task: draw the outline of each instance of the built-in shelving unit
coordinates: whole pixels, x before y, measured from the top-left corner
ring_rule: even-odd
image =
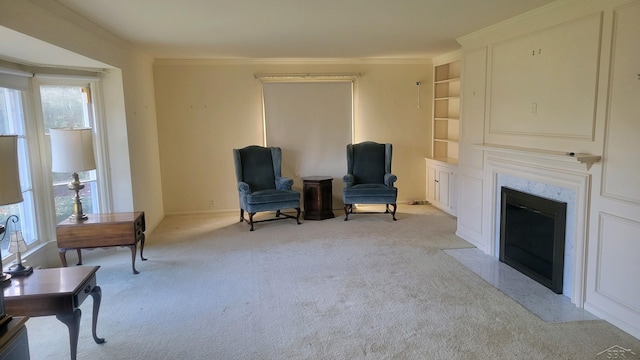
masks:
[[[434,206],[454,216],[457,214],[457,182],[459,149],[460,117],[461,73],[460,53],[453,52],[434,59],[434,77],[432,132],[432,156],[426,159],[426,199]]]
[[[433,150],[432,148],[433,159],[448,163],[457,164],[458,160],[458,146],[460,123],[460,75],[461,65],[459,60],[435,66],[434,69],[434,92],[433,115]]]

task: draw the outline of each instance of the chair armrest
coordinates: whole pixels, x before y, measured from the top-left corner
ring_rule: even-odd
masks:
[[[276,189],[281,190],[291,190],[292,188],[293,183],[293,179],[286,177],[276,177],[275,180]]]
[[[349,187],[353,186],[354,180],[354,175],[352,174],[347,174],[343,176],[343,180],[345,183],[345,187]]]
[[[397,176],[393,174],[387,173],[384,177],[384,182],[386,186],[392,186],[395,184],[393,183],[397,181]]]
[[[250,187],[248,183],[240,181],[239,183],[238,181],[238,191],[242,193],[250,193]]]

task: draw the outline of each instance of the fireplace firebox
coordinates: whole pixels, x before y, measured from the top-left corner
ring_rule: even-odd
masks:
[[[506,187],[501,187],[500,241],[500,249],[499,260],[507,264],[557,293],[562,293],[563,287],[564,253],[565,243],[566,213],[567,204],[565,203],[526,193]]]

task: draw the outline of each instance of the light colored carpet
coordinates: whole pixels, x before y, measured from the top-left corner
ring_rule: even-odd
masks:
[[[455,219],[427,205],[409,206],[399,207],[398,221],[394,223],[389,215],[355,215],[346,223],[339,211],[337,218],[321,221],[307,221],[298,226],[290,220],[257,224],[255,232],[249,232],[246,224],[237,222],[238,214],[221,215],[171,216],[166,218],[148,238],[145,251],[147,262],[136,261],[140,275],[131,275],[129,249],[104,249],[82,252],[86,265],[101,265],[97,275],[103,298],[98,323],[98,336],[106,338],[106,344],[94,344],[91,335],[91,298],[84,302],[77,359],[470,359],[597,359],[598,353],[616,344],[640,353],[640,341],[601,320],[564,323],[545,323],[442,251],[446,249],[471,247],[454,235]],[[67,328],[53,317],[38,317],[27,321],[32,359],[69,359]]]

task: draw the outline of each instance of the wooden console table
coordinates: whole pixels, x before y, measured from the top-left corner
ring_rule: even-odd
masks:
[[[144,212],[129,212],[125,213],[95,214],[88,214],[89,219],[81,222],[67,219],[58,224],[56,231],[60,258],[64,267],[67,267],[66,251],[76,249],[78,256],[78,265],[82,265],[81,249],[87,249],[118,246],[130,247],[132,256],[132,268],[134,275],[139,273],[135,267],[135,260],[138,242],[140,242],[140,257],[142,261],[147,260],[143,255],[145,237],[144,233],[145,229]]]
[[[332,210],[332,182],[333,178],[330,176],[310,176],[308,177],[303,177],[304,217],[305,220],[321,220],[335,217]]]
[[[29,276],[12,278],[10,285],[4,288],[5,309],[8,314],[33,317],[53,315],[68,327],[70,343],[70,354],[72,360],[76,360],[81,314],[80,305],[89,296],[93,296],[93,308],[92,333],[94,341],[100,345],[106,340],[97,337],[96,332],[98,314],[101,301],[101,289],[96,282],[96,273],[100,266],[80,266],[82,267],[65,268],[37,269]]]

